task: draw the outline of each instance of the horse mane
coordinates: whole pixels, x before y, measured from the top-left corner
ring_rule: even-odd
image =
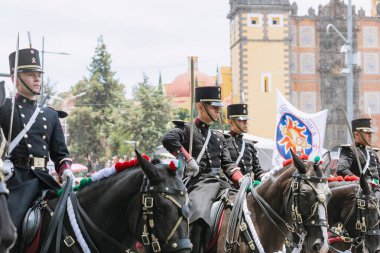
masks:
[[[329,187],[337,187],[341,186],[354,185],[359,185],[359,181],[331,181],[333,182],[328,182]]]
[[[262,191],[266,191],[270,185],[276,181],[281,178],[283,178],[282,176],[290,177],[292,176],[287,174],[293,174],[295,170],[295,166],[294,168],[293,164],[289,164],[284,167],[277,167],[270,171],[270,177],[266,180],[257,186],[257,190],[260,195]]]
[[[92,191],[98,189],[96,188],[101,188],[103,189],[105,187],[109,188],[116,184],[116,183],[122,179],[127,178],[131,178],[135,179],[132,181],[135,181],[136,175],[140,174],[143,175],[143,170],[139,167],[134,167],[125,170],[119,171],[113,174],[106,177],[104,177],[94,182],[85,182],[82,186],[78,187],[78,194],[85,194],[89,191],[91,190]]]

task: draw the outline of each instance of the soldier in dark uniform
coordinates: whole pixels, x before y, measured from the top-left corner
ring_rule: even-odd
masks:
[[[48,107],[40,108],[35,121],[9,155],[9,160],[6,160],[4,164],[5,170],[9,172],[12,168],[12,176],[8,179],[7,184],[9,192],[8,204],[12,220],[18,231],[19,239],[23,219],[26,212],[33,200],[42,190],[47,189],[58,190],[60,186],[48,173],[46,166],[50,157],[55,164],[55,168],[61,179],[65,180],[69,177],[74,178],[71,168],[71,161],[59,119],[58,112]],[[15,59],[16,55],[14,51],[9,57],[10,63],[10,71],[13,83],[16,85],[17,92],[15,100],[12,129],[10,129],[11,120],[12,104],[11,99],[7,99],[5,103],[0,109],[0,125],[7,139],[9,131],[11,131],[11,142],[15,139],[28,123],[30,119],[37,109],[37,96],[40,95],[42,70],[40,66],[39,53],[36,49],[29,48],[19,50],[19,55],[17,73],[14,73]],[[18,252],[17,245],[11,252]]]
[[[369,178],[378,180],[380,167],[379,159],[377,155],[374,151],[370,149],[372,136],[373,131],[371,127],[371,119],[367,118],[362,118],[360,119],[356,119],[352,121],[352,129],[354,137],[354,142],[357,149],[360,163],[363,171]],[[337,175],[345,176],[348,175],[355,175],[360,177],[360,172],[354,148],[352,145],[341,145],[341,149],[337,171]]]
[[[197,87],[195,91],[195,101],[197,104],[198,117],[192,122],[194,129],[193,137],[192,156],[188,153],[189,149],[191,123],[186,123],[171,130],[164,136],[162,141],[163,145],[167,150],[178,158],[186,160],[187,166],[187,175],[190,179],[188,185],[189,196],[191,204],[190,209],[190,213],[191,233],[190,238],[193,244],[193,252],[200,252],[203,244],[204,234],[205,229],[212,224],[210,217],[210,209],[220,190],[231,185],[221,178],[222,172],[234,183],[238,186],[240,180],[243,176],[237,166],[231,159],[226,142],[222,133],[212,130],[209,128],[212,123],[218,121],[222,104],[221,97],[220,87],[214,86],[208,87]],[[204,151],[202,155],[202,148]]]
[[[247,140],[243,140],[243,134],[247,132],[248,128],[248,108],[247,104],[232,104],[227,107],[227,116],[229,120],[230,130],[229,134],[225,134],[225,136],[232,160],[239,166],[243,174],[254,173],[255,179],[261,180],[262,176],[264,175],[264,171],[262,169],[257,155],[257,151],[254,146],[254,142]]]

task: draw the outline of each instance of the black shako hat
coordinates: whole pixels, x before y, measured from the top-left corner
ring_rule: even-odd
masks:
[[[221,87],[215,86],[205,86],[201,87],[196,87],[195,90],[195,102],[204,102],[209,104],[213,106],[217,106],[220,107],[224,106],[222,102],[221,101]]]
[[[360,131],[373,133],[374,132],[372,128],[371,127],[371,119],[369,118],[362,118],[358,119],[352,120],[351,124],[352,126],[352,131]]]
[[[35,49],[31,48],[27,48],[25,49],[20,49],[19,52],[18,66],[17,68],[19,73],[22,72],[43,72],[41,66],[40,62],[39,51]],[[9,55],[10,74],[13,74],[15,65],[16,52],[14,52]]]
[[[233,119],[243,120],[247,120],[249,119],[248,114],[248,105],[246,104],[232,104],[227,106],[227,117]]]

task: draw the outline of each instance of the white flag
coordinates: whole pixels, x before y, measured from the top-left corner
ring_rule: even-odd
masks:
[[[308,155],[310,159],[314,159],[315,156],[320,156],[322,155],[326,124],[328,110],[324,110],[313,114],[309,114],[301,111],[296,108],[287,101],[277,89],[277,110],[276,123],[277,123],[275,135],[275,148],[273,154],[273,165],[277,165],[281,166],[283,161],[291,158],[291,149],[296,153],[303,155]]]

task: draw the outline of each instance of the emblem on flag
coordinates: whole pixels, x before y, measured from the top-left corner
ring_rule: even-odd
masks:
[[[310,114],[300,111],[284,98],[281,93],[277,90],[277,110],[275,136],[276,147],[273,153],[273,165],[282,165],[283,161],[287,160],[291,158],[291,154],[290,150],[300,155],[307,155],[311,160],[316,156],[321,156],[323,153],[323,145],[326,125],[327,117],[327,110],[322,111]]]
[[[290,150],[293,150],[294,153],[299,152],[303,155],[310,155],[312,148],[312,136],[311,132],[303,122],[299,118],[294,115],[289,113],[285,113],[281,118],[278,124],[276,131],[276,143],[279,154],[286,160],[291,158],[291,154]]]

